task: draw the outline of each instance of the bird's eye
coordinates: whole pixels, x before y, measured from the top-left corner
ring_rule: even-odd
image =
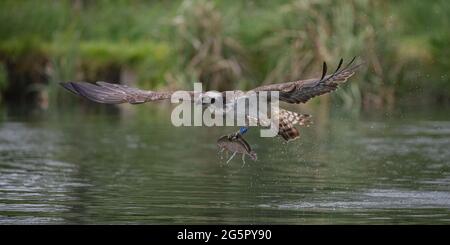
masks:
[[[214,104],[216,99],[214,98],[211,99],[211,104]]]

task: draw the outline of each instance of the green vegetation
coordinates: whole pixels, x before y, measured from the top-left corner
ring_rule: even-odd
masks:
[[[344,104],[370,107],[392,106],[398,98],[445,103],[450,100],[450,82],[448,73],[450,62],[448,45],[450,41],[449,24],[450,3],[446,0],[426,1],[415,0],[391,1],[370,1],[366,0],[338,1],[317,0],[311,1],[294,0],[258,1],[146,1],[136,0],[94,1],[74,0],[68,1],[35,0],[21,1],[5,0],[0,2],[0,80],[0,90],[16,96],[21,87],[36,84],[51,84],[63,80],[110,80],[132,79],[144,88],[189,88],[192,81],[202,81],[208,89],[248,88],[264,83],[288,81],[319,74],[323,60],[335,65],[341,56],[348,59],[358,55],[366,64],[357,79],[336,94]]]

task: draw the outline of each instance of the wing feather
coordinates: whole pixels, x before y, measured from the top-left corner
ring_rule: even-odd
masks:
[[[86,98],[95,102],[107,104],[119,104],[123,103],[138,104],[147,102],[160,100],[169,99],[173,92],[159,92],[143,90],[127,86],[128,85],[115,84],[103,82],[98,82],[95,84],[84,82],[67,82],[65,83],[61,83],[62,86],[71,92]]]
[[[314,79],[302,80],[284,83],[264,85],[251,90],[256,92],[261,91],[279,91],[280,95],[279,96],[280,100],[289,103],[304,103],[312,98],[335,90],[341,84],[345,83],[350,77],[354,75],[356,69],[360,67],[363,64],[352,65],[356,57],[354,57],[345,67],[341,69],[343,63],[343,59],[341,59],[335,72],[329,75],[326,75],[327,69],[327,65],[324,61],[321,79]]]

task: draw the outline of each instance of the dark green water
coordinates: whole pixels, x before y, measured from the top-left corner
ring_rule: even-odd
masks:
[[[258,138],[259,130],[251,130],[247,138],[258,153],[259,161],[248,160],[244,168],[239,158],[234,159],[229,166],[218,156],[215,141],[221,135],[232,132],[236,128],[173,128],[170,123],[170,108],[142,106],[121,114],[89,110],[68,108],[57,111],[27,115],[11,109],[0,109],[0,224],[30,224],[34,223],[67,224],[122,224],[133,223],[156,224],[206,224],[210,223],[245,224],[436,224],[450,224],[450,110],[425,108],[421,110],[415,108],[398,110],[391,113],[375,113],[353,117],[344,112],[333,112],[330,117],[322,118],[314,111],[316,124],[312,128],[304,129],[302,139],[286,145],[279,139]]]

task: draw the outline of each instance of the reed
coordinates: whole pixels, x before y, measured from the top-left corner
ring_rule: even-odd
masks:
[[[189,88],[193,81],[202,81],[208,89],[220,90],[234,88],[246,89],[266,83],[281,82],[311,77],[320,74],[321,63],[325,61],[333,66],[341,57],[349,59],[356,55],[365,63],[365,68],[359,71],[356,79],[332,96],[348,108],[391,107],[400,100],[446,103],[450,100],[449,57],[447,45],[450,41],[449,22],[450,2],[443,0],[428,2],[416,0],[406,1],[374,1],[362,0],[340,1],[316,0],[311,1],[293,0],[258,1],[218,1],[195,0],[173,1],[149,1],[134,0],[100,1],[64,0],[60,1],[44,0],[15,1],[6,0],[0,2],[0,69],[0,93],[4,94],[16,87],[37,87],[31,83],[48,84],[38,88],[51,90],[58,80],[119,80],[125,77],[145,88]],[[52,100],[61,100],[56,93]]]

